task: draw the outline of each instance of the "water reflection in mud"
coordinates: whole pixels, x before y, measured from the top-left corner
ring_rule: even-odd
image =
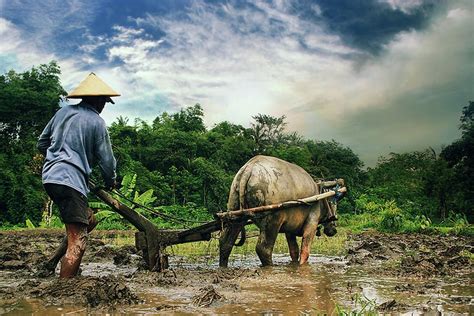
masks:
[[[465,313],[472,312],[471,298],[474,296],[472,283],[458,286],[446,279],[433,279],[428,282],[424,280],[406,278],[386,277],[380,278],[369,275],[362,269],[356,269],[348,268],[342,258],[335,257],[315,256],[311,257],[310,265],[299,267],[288,263],[288,255],[274,255],[275,267],[257,268],[259,274],[248,277],[237,278],[234,286],[224,286],[218,290],[227,298],[224,302],[216,304],[214,308],[199,311],[223,314],[262,314],[266,315],[293,314],[335,314],[338,306],[341,311],[359,310],[363,307],[374,310],[380,304],[394,300],[401,306],[406,305],[403,313],[411,313],[420,314],[442,310],[446,312]],[[158,295],[167,299],[157,303],[175,308],[179,310],[189,310],[192,294],[188,292],[184,293],[180,290],[173,294],[167,290],[156,289],[155,293],[145,294],[146,298]],[[234,260],[233,267],[237,269],[253,267],[258,267],[258,258],[247,256],[246,261]],[[188,269],[206,269],[205,264],[187,264],[181,263],[181,267]],[[404,288],[408,283],[415,291],[396,291],[397,286]],[[423,291],[423,288],[429,289],[436,282],[437,291]],[[454,288],[461,299],[452,298]],[[207,269],[213,269],[217,269],[217,263],[212,263]],[[355,301],[354,297],[358,297],[363,301]],[[239,267],[240,263],[245,267]]]
[[[335,304],[334,300],[331,296],[332,288],[332,279],[330,275],[324,271],[320,271],[316,273],[315,269],[309,265],[301,267],[290,265],[265,268],[257,279],[247,280],[242,285],[242,298],[231,305],[227,305],[217,309],[216,312],[221,313],[232,313],[241,314],[246,313],[267,314],[286,314],[290,313],[299,314],[313,313],[317,311],[331,314],[335,308]]]

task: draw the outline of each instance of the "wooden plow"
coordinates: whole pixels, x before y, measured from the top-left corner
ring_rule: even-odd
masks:
[[[199,241],[207,241],[211,239],[211,234],[221,230],[227,225],[239,224],[244,226],[252,223],[253,217],[264,212],[275,211],[300,205],[307,205],[347,192],[343,179],[331,181],[323,181],[317,182],[321,190],[326,192],[306,198],[253,208],[222,212],[216,214],[216,220],[188,229],[166,230],[160,229],[144,216],[133,209],[117,200],[104,190],[96,187],[93,183],[90,185],[92,191],[96,196],[138,229],[135,235],[135,244],[138,250],[142,250],[145,261],[150,271],[162,271],[168,267],[168,258],[164,251],[167,246]],[[50,259],[46,265],[50,268],[55,268],[59,259],[66,251],[64,244],[57,251],[54,258]]]
[[[327,190],[326,192],[306,198],[253,208],[222,212],[216,214],[216,220],[189,229],[175,230],[166,230],[160,229],[148,219],[123,203],[121,203],[104,190],[92,188],[96,196],[111,207],[115,211],[127,220],[139,230],[135,235],[135,242],[137,249],[143,250],[143,256],[150,271],[162,271],[168,267],[168,259],[164,252],[165,248],[172,245],[198,241],[207,241],[211,239],[211,234],[221,230],[224,226],[237,222],[244,225],[252,224],[251,220],[256,214],[264,212],[275,211],[300,205],[307,205],[347,192],[343,179],[339,179],[332,181],[321,181],[317,183],[321,191]],[[328,190],[328,188],[337,188],[334,190]]]
[[[143,255],[149,271],[162,271],[168,267],[168,259],[163,250],[168,246],[190,242],[201,241],[207,241],[211,239],[211,233],[221,229],[221,222],[217,220],[186,230],[166,230],[160,229],[148,219],[131,208],[112,197],[109,193],[102,189],[92,188],[95,195],[139,230],[135,234],[135,244],[138,249],[143,251]]]

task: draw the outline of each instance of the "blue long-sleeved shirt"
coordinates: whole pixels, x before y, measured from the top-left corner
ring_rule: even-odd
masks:
[[[84,102],[75,105],[68,105],[60,109],[47,124],[38,141],[37,146],[40,151],[46,157],[42,175],[42,182],[69,186],[85,195],[89,192],[88,183],[88,178],[92,171],[92,168],[97,162],[107,185],[112,185],[116,177],[116,161],[114,157],[109,136],[104,121],[93,107]]]

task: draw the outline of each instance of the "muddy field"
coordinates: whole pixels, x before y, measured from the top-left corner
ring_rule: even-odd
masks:
[[[335,257],[312,254],[309,265],[300,267],[289,264],[289,255],[274,254],[275,267],[261,268],[255,255],[235,256],[229,269],[218,269],[216,256],[195,257],[170,255],[170,269],[161,273],[144,271],[140,255],[132,245],[133,233],[119,237],[113,232],[94,232],[91,236],[82,267],[82,276],[69,280],[59,280],[56,276],[38,277],[38,267],[58,246],[62,237],[62,231],[35,230],[18,232],[0,232],[0,314],[41,314],[56,315],[72,313],[85,314],[158,314],[162,313],[189,314],[263,314],[267,315],[292,314],[332,314],[356,310],[364,312],[434,314],[438,312],[474,314],[474,274],[473,263],[474,241],[470,238],[450,236],[396,235],[369,233],[348,236],[346,243],[347,255]],[[114,242],[117,238],[129,241],[121,243]]]

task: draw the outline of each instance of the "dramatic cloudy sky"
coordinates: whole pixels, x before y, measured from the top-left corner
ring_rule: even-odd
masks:
[[[333,139],[353,149],[369,165],[373,165],[379,155],[433,147],[437,149],[459,137],[458,120],[463,106],[474,99],[474,28],[473,1],[395,0],[236,1],[140,0],[0,0],[0,73],[13,69],[21,71],[53,59],[58,61],[62,69],[62,82],[67,91],[72,89],[92,70],[122,94],[115,105],[107,106],[103,116],[109,124],[119,115],[150,120],[164,111],[173,112],[184,106],[201,103],[205,111],[207,127],[224,120],[248,126],[252,116],[261,113],[277,116],[287,115],[289,131],[297,131],[306,137],[319,140]]]

